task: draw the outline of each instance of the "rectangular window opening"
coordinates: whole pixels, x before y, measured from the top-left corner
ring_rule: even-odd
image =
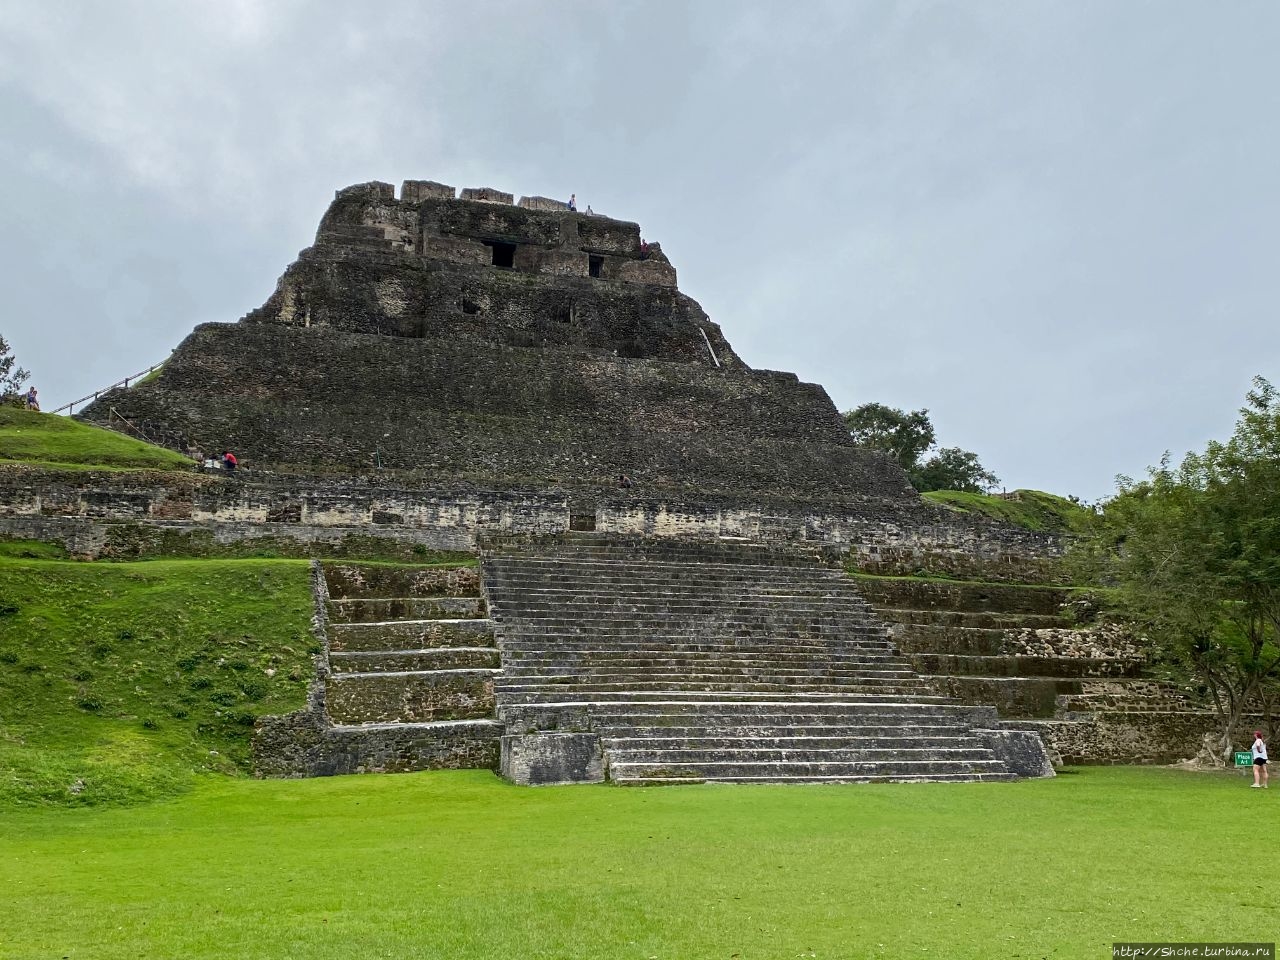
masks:
[[[593,278],[600,278],[602,274],[602,270],[604,262],[603,256],[590,255],[589,258],[589,276]]]
[[[510,268],[514,266],[514,257],[516,249],[516,244],[493,241],[486,241],[492,252],[492,264],[499,267]]]

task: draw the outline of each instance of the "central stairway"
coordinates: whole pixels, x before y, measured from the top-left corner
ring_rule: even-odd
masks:
[[[600,735],[606,777],[618,783],[939,780],[1007,780],[1015,777],[976,728],[998,726],[994,709],[965,706],[934,692],[895,648],[887,631],[840,568],[827,565],[816,551],[790,550],[743,542],[628,539],[585,533],[532,541],[493,541],[484,552],[482,572],[502,656],[502,671],[494,683],[498,717],[509,733],[588,732]]]

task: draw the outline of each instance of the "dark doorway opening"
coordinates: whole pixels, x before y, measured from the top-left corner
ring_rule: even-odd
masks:
[[[492,252],[492,265],[511,269],[514,265],[514,257],[516,249],[516,244],[493,241],[487,243]]]
[[[590,255],[589,258],[589,276],[593,278],[600,278],[601,276],[604,260],[603,256]]]

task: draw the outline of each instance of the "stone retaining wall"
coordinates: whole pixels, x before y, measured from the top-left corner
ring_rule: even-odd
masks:
[[[0,468],[0,536],[62,542],[77,556],[219,555],[249,544],[281,554],[331,556],[398,553],[411,560],[414,550],[474,550],[478,539],[491,534],[539,536],[567,531],[576,518],[585,517],[590,528],[601,532],[712,539],[734,536],[762,542],[813,542],[849,550],[852,561],[866,571],[910,574],[929,564],[993,580],[1053,577],[1063,541],[919,502],[873,499],[809,504],[783,500],[608,494],[559,489],[494,491],[470,487],[411,485],[396,475],[323,478],[264,477],[145,472],[130,473]]]

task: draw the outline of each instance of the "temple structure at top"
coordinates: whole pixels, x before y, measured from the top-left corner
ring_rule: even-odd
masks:
[[[638,224],[569,210],[562,202],[481,188],[461,190],[430,181],[406,181],[398,195],[391,184],[373,182],[340,189],[322,220],[315,240],[285,272],[268,301],[236,323],[201,325],[183,341],[154,380],[89,406],[85,419],[119,426],[122,420],[173,446],[212,451],[232,448],[250,469],[280,475],[391,472],[409,482],[463,482],[490,489],[611,488],[626,474],[639,492],[805,500],[918,502],[902,471],[888,458],[856,448],[826,391],[791,374],[750,369],[698,304],[676,288],[676,272],[657,243],[643,243]]]

